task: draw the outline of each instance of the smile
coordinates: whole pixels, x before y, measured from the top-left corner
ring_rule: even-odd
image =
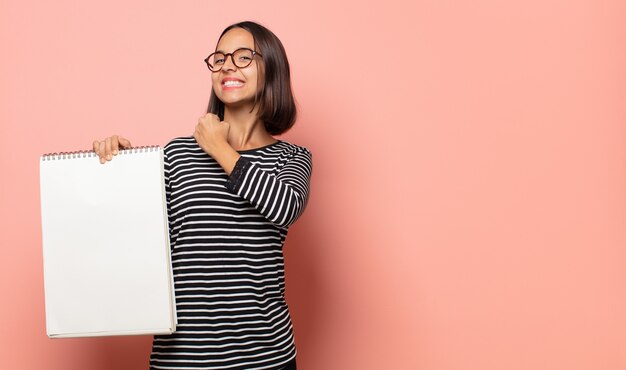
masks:
[[[224,87],[238,87],[243,86],[243,82],[239,81],[231,80],[227,80],[229,81],[224,81],[223,84]]]

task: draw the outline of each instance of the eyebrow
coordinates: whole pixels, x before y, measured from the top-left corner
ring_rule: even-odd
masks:
[[[241,46],[236,48],[233,51],[244,48],[247,49],[253,50],[255,49],[248,46]],[[217,50],[214,52],[219,52],[223,54],[228,54],[225,51],[221,50]]]

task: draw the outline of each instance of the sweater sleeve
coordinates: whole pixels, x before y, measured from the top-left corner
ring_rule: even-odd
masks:
[[[286,229],[297,220],[304,210],[309,196],[310,179],[312,171],[312,156],[310,151],[304,148],[299,148],[295,153],[276,174],[262,169],[243,156],[238,160],[226,183],[227,189],[247,200],[266,218],[275,226]]]
[[[164,180],[165,190],[166,208],[168,217],[167,218],[170,240],[170,245],[172,249],[174,248],[175,240],[173,236],[173,218],[171,208],[171,193],[170,180],[169,182],[171,167],[170,162],[168,158],[167,151],[164,151]]]

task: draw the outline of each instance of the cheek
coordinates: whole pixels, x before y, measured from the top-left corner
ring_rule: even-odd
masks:
[[[249,79],[249,86],[252,91],[256,92],[258,89],[258,84],[256,78],[252,79]]]
[[[213,84],[213,89],[216,90],[219,86],[219,74],[217,73],[213,73],[211,76],[212,86]]]
[[[261,77],[256,74],[252,75],[254,76],[249,76],[247,80],[249,82],[250,86],[255,92],[258,91],[262,83],[262,81]]]

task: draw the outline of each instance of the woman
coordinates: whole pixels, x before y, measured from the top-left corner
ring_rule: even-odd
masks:
[[[154,337],[150,366],[154,369],[296,369],[295,358],[296,353],[291,322],[284,295],[285,284],[282,248],[290,225],[303,213],[308,197],[312,163],[311,153],[305,148],[272,137],[287,131],[295,122],[296,110],[291,90],[289,66],[281,41],[270,31],[254,22],[240,22],[223,30],[215,50],[205,61],[211,73],[213,86],[207,114],[200,118],[193,136],[174,139],[165,146],[165,177],[178,321],[175,334]],[[119,149],[132,146],[126,138],[115,136],[95,142],[94,149],[102,163],[112,159]]]

